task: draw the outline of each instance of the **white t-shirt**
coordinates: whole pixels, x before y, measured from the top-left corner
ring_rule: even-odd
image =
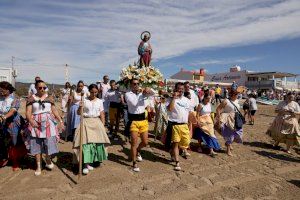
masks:
[[[127,102],[128,108],[128,112],[131,114],[140,114],[145,112],[145,108],[146,106],[145,101],[148,97],[144,95],[141,93],[135,94],[134,92],[130,91],[126,93],[125,94],[125,101]]]
[[[99,117],[101,112],[104,111],[103,105],[103,101],[100,99],[96,98],[96,99],[92,101],[87,98],[84,99],[83,116],[86,117]]]
[[[37,91],[35,87],[35,85],[36,84],[32,83],[29,88],[28,93],[29,94],[33,95],[37,93]]]
[[[106,94],[104,98],[104,101],[110,102],[114,102],[119,103],[121,102],[121,93],[119,91],[115,90],[113,90],[109,89]]]
[[[168,117],[169,121],[173,122],[182,123],[188,123],[188,116],[190,111],[190,107],[191,101],[187,98],[183,96],[175,100],[175,102],[173,111],[168,111]],[[166,104],[167,106],[171,103],[172,99],[169,99]]]
[[[252,110],[257,110],[257,106],[256,101],[252,96],[249,100],[249,108],[250,112]]]
[[[102,94],[101,99],[103,99],[104,101],[102,102],[106,102],[105,101],[104,98],[108,90],[111,89],[110,85],[108,82],[107,84],[103,83],[99,83],[98,86],[99,89],[102,88]]]

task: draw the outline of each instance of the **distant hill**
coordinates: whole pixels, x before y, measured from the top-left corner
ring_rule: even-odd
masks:
[[[16,90],[16,94],[20,96],[27,96],[29,87],[30,87],[31,83],[28,83],[16,82],[15,86]],[[57,96],[60,92],[60,88],[63,88],[64,86],[65,85],[57,84],[51,84],[47,83],[48,89],[49,87],[49,92],[50,94],[55,93]]]

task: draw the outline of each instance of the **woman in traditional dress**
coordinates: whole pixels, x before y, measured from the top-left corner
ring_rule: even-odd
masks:
[[[272,124],[269,129],[268,128],[267,134],[271,136],[275,142],[274,147],[275,148],[280,150],[279,143],[285,143],[286,145],[286,152],[291,153],[289,148],[295,145],[300,146],[300,129],[298,121],[298,117],[300,116],[300,108],[299,104],[294,101],[294,96],[290,91],[287,95],[285,100],[279,103],[275,110],[276,113],[278,113]]]
[[[46,154],[46,168],[53,169],[54,165],[51,160],[51,155],[59,152],[57,144],[59,139],[58,128],[62,129],[64,128],[64,124],[55,106],[53,98],[49,96],[46,91],[47,87],[44,81],[40,80],[35,83],[36,90],[37,88],[37,93],[29,98],[26,105],[26,117],[29,122],[29,126],[28,128],[31,134],[30,141],[30,154],[35,156],[37,168],[34,174],[37,176],[41,174],[41,162],[42,154]]]
[[[84,98],[88,96],[88,93],[83,91],[84,85],[83,81],[80,81],[77,83],[77,87],[75,91],[74,90],[70,96],[69,102],[70,106],[70,107],[68,115],[68,126],[67,124],[68,129],[69,139],[73,141],[73,136],[74,138],[75,131],[78,126],[80,122],[80,117],[77,113],[79,106],[79,105],[81,98],[81,93],[84,92]]]
[[[19,116],[18,110],[20,106],[20,102],[18,98],[16,98],[14,94],[15,88],[9,83],[3,80],[0,84],[0,167],[5,166],[9,158],[12,163],[12,167],[14,171],[19,170],[19,163],[20,159],[26,155],[27,151],[24,144],[21,133],[21,128],[22,130],[24,124],[24,120],[20,114]]]
[[[187,92],[184,92],[184,96],[190,100],[189,110],[190,110],[188,117],[188,124],[190,135],[190,139],[191,139],[193,135],[193,131],[197,123],[196,116],[195,107],[195,103],[193,103],[192,96],[192,94],[190,93],[194,91],[191,90],[191,92]],[[192,156],[191,155],[188,150],[189,149],[190,151],[190,145],[188,149],[181,149],[182,151],[182,157],[186,158],[190,156]]]
[[[156,124],[157,122],[155,129],[155,139],[158,135],[159,136],[161,137],[164,133],[167,126],[168,119],[167,116],[166,99],[169,96],[166,94],[161,94],[160,101],[157,106],[157,115]]]
[[[226,147],[226,151],[229,156],[233,156],[232,151],[233,150],[232,145],[233,142],[242,143],[243,129],[241,128],[236,128],[235,125],[235,113],[239,112],[239,110],[238,110],[240,106],[239,104],[238,97],[239,92],[237,90],[231,89],[229,93],[229,98],[222,101],[222,102],[217,108],[216,113],[217,121],[218,125],[221,130],[222,135],[226,142],[225,143]]]
[[[66,127],[67,125],[67,119],[69,107],[69,105],[68,103],[70,95],[72,90],[71,91],[71,86],[69,82],[67,82],[66,81],[65,86],[61,91],[61,105],[62,117]],[[68,130],[65,130],[65,133],[62,135],[65,137],[65,141],[67,138],[66,138],[68,135]]]
[[[212,108],[210,101],[210,96],[208,95],[204,95],[203,103],[199,104],[197,108],[197,124],[199,126],[195,128],[193,136],[194,139],[198,140],[200,146],[198,150],[198,152],[202,152],[201,142],[203,142],[209,149],[209,155],[213,157],[217,154],[214,150],[220,150],[221,148],[216,137],[214,133],[214,124],[211,116]]]
[[[90,93],[89,97],[85,97],[83,102],[80,102],[80,105],[78,109],[78,115],[83,115],[83,131],[81,134],[83,134],[83,147],[82,145],[83,151],[83,174],[87,174],[93,169],[93,163],[98,162],[102,162],[107,159],[107,153],[105,148],[105,144],[110,144],[110,141],[108,137],[104,126],[105,120],[105,116],[103,104],[103,101],[97,97],[98,92],[98,88],[96,84],[91,84],[88,88]],[[73,148],[78,162],[79,155],[80,139],[80,124],[76,130],[74,139]],[[80,112],[83,110],[83,113]]]
[[[61,93],[62,91],[61,96],[62,94],[61,99],[61,108],[63,113],[66,113],[67,111],[67,105],[69,98],[71,90],[71,86],[69,82],[67,82],[66,81],[65,86],[62,90]]]

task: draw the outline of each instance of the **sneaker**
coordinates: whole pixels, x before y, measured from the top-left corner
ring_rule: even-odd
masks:
[[[141,156],[139,152],[137,156],[137,161],[140,162],[144,161],[143,160],[142,156]]]
[[[140,169],[137,165],[135,161],[133,164],[133,166],[132,170],[135,172],[140,172]]]
[[[192,155],[186,150],[184,150],[181,155],[182,157],[186,158]]]
[[[88,168],[84,168],[82,172],[83,172],[83,174],[87,175],[89,173],[89,169]]]
[[[41,169],[39,169],[34,172],[35,176],[37,176],[41,175]]]
[[[90,171],[94,170],[94,167],[93,167],[89,165],[87,165],[87,169]]]
[[[46,164],[45,167],[50,170],[52,170],[54,167],[54,165],[51,161],[51,164]]]
[[[192,155],[186,150],[184,152],[185,156],[187,156],[187,157]]]
[[[133,171],[136,172],[140,172],[140,168],[138,167],[133,167]]]
[[[179,162],[176,162],[176,166],[174,168],[175,171],[181,171],[182,170],[180,166],[179,167]]]

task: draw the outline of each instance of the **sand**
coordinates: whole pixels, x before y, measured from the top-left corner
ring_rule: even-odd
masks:
[[[131,163],[128,159],[130,148],[129,144],[121,141],[115,143],[108,147],[109,155],[109,160],[86,176],[82,177],[80,181],[71,169],[71,150],[72,142],[59,144],[60,152],[53,160],[56,166],[52,171],[43,170],[42,175],[38,177],[34,176],[34,170],[26,167],[14,173],[9,166],[0,169],[0,199],[129,199],[197,199],[230,200],[236,199],[251,200],[300,199],[300,158],[294,148],[291,155],[271,148],[272,141],[265,133],[275,115],[273,106],[259,106],[255,126],[246,125],[244,129],[244,145],[234,144],[234,157],[228,157],[225,153],[221,153],[215,158],[195,152],[187,159],[181,158],[182,172],[174,172],[168,153],[162,151],[162,143],[151,138],[149,142],[150,146],[144,149],[143,153],[144,161],[138,165],[142,168],[140,173],[133,173],[130,167]],[[217,134],[217,136],[224,149],[224,140]]]

